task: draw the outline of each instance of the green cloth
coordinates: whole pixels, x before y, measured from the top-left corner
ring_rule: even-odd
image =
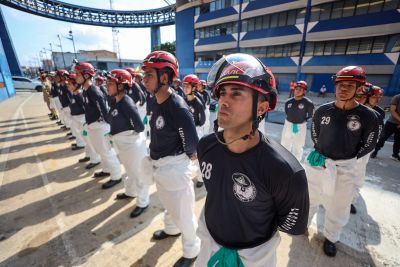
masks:
[[[143,124],[146,125],[148,124],[148,120],[147,115],[143,118]]]
[[[104,134],[104,136],[108,138],[109,138],[109,144],[112,145],[113,143],[111,138],[111,134],[109,133]]]
[[[82,135],[84,136],[88,136],[88,134],[86,130],[83,130]]]
[[[244,267],[244,265],[237,252],[237,250],[234,250],[223,247],[221,247],[210,259],[208,262],[207,266],[210,267]]]
[[[326,157],[317,151],[315,150],[314,150],[308,155],[307,160],[311,166],[315,167],[324,166],[325,166],[325,163]]]
[[[297,134],[299,131],[298,124],[297,123],[293,123],[293,129],[292,129],[294,134]]]

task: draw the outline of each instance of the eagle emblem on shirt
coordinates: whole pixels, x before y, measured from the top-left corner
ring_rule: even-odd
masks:
[[[236,198],[243,202],[250,202],[254,200],[256,196],[257,191],[256,188],[249,178],[245,175],[241,173],[235,173],[232,175],[232,179],[234,183],[233,187],[233,191]]]
[[[359,116],[355,115],[350,115],[346,118],[348,119],[347,126],[347,128],[351,131],[356,131],[360,129],[361,128],[361,124]]]
[[[118,115],[118,110],[116,109],[114,109],[111,113],[112,116],[115,117]]]
[[[303,109],[304,108],[304,104],[302,103],[301,102],[298,106],[299,109]]]

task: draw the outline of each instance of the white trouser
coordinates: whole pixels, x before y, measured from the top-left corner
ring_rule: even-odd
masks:
[[[206,119],[204,125],[202,126],[203,128],[202,136],[199,135],[199,139],[200,138],[204,135],[206,135],[210,133],[210,113],[209,106],[206,105],[205,113]]]
[[[116,147],[120,159],[125,168],[127,176],[124,182],[125,190],[125,194],[132,197],[137,197],[136,203],[138,207],[142,207],[143,208],[149,206],[149,185],[145,185],[139,180],[141,173],[140,169],[142,161],[146,155],[146,145],[145,141],[144,133],[139,134],[131,130],[129,131],[125,131],[112,136],[113,146]]]
[[[110,129],[109,123],[101,122],[92,122],[88,127],[88,135],[92,144],[96,151],[101,157],[101,162],[103,171],[110,173],[111,180],[119,180],[121,177],[121,168],[120,163],[117,157],[115,151],[112,149],[108,139],[104,136],[109,133]]]
[[[326,168],[318,170],[315,168],[310,166],[306,160],[304,165],[308,180],[309,197],[310,201],[309,219],[308,223],[310,224],[313,217],[318,209],[319,205],[323,205],[325,209],[325,215],[324,236],[332,242],[336,242],[339,240],[342,228],[347,224],[350,214],[350,207],[356,186],[355,182],[357,178],[356,169],[356,158],[346,160],[335,160],[326,159]]]
[[[286,120],[285,121],[282,133],[281,141],[281,145],[283,146],[296,157],[298,161],[301,161],[303,153],[303,149],[305,142],[307,128],[307,124],[306,122],[297,124],[298,126],[298,131],[297,133],[293,133],[293,123],[290,122]]]
[[[69,107],[68,106],[63,108],[62,109],[63,116],[64,118],[65,126],[68,128],[72,127],[71,126],[71,111]]]
[[[59,116],[60,121],[64,124],[64,121],[62,111],[61,112],[62,108],[61,103],[58,97],[52,97],[51,100],[53,106],[56,110]]]
[[[278,230],[268,241],[258,246],[252,248],[246,249],[241,249],[237,251],[245,267],[258,267],[262,266],[269,267],[274,267],[277,263],[277,259],[276,250],[279,244],[281,239]],[[210,234],[205,223],[204,210],[203,210],[200,216],[199,221],[199,225],[197,233],[201,240],[201,247],[200,252],[196,260],[195,265],[196,267],[200,267],[207,266],[209,259],[222,247],[216,243]]]
[[[83,117],[83,123],[85,120],[85,115],[83,114],[79,115],[71,115],[71,130],[72,134],[76,137],[76,143],[78,147],[86,147],[86,143],[82,134],[83,130],[83,126],[82,119]]]
[[[175,156],[169,156],[156,160],[150,160],[153,167],[150,171],[155,181],[159,198],[165,209],[164,218],[164,231],[168,234],[172,235],[182,233],[183,256],[187,258],[193,258],[197,256],[200,250],[200,239],[196,236],[197,222],[194,210],[195,200],[193,185],[191,178],[190,164],[190,160],[186,154]]]
[[[354,196],[352,202],[354,204],[355,204],[357,199],[360,195],[360,188],[363,186],[366,173],[366,168],[369,160],[372,152],[358,159],[357,160],[356,169],[357,177],[355,183],[356,187]]]
[[[89,133],[88,124],[86,124],[86,120],[84,116],[83,115],[82,124],[82,134],[86,143],[85,150],[85,156],[90,158],[90,163],[96,164],[97,163],[101,162],[101,158],[99,154],[96,151],[89,137],[88,131]],[[83,131],[86,131],[86,137],[84,134],[83,136]]]

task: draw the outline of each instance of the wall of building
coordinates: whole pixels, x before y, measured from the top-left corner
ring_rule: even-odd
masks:
[[[1,39],[0,42],[0,102],[9,98],[10,97],[14,96],[16,94],[12,79],[12,76],[9,67],[5,52],[3,48],[3,45]]]

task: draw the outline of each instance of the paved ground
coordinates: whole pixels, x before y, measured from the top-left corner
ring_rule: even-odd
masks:
[[[94,170],[88,171],[76,161],[83,156],[81,151],[70,151],[70,143],[62,130],[46,117],[47,112],[40,93],[21,92],[15,97],[0,104],[0,240],[0,266],[171,266],[181,255],[180,238],[167,240],[156,243],[150,240],[153,231],[162,227],[162,208],[155,192],[155,186],[151,187],[151,208],[137,219],[130,219],[129,214],[136,201],[114,201],[115,195],[123,190],[122,184],[109,190],[101,190],[101,185],[107,178],[99,180],[92,178]],[[329,266],[400,266],[400,226],[399,221],[400,199],[400,163],[389,159],[392,144],[388,143],[376,159],[371,160],[368,166],[368,176],[357,206],[359,213],[352,217],[342,236],[337,257],[333,259],[327,258],[321,250],[321,238],[317,231],[323,220],[323,216],[318,216],[311,228],[309,236],[292,237],[282,234],[282,241],[278,251],[278,266]],[[267,123],[265,130],[270,137],[279,140],[283,125]],[[205,189],[196,189],[196,211],[198,215],[204,203]],[[311,149],[311,140],[307,137],[306,153]]]

